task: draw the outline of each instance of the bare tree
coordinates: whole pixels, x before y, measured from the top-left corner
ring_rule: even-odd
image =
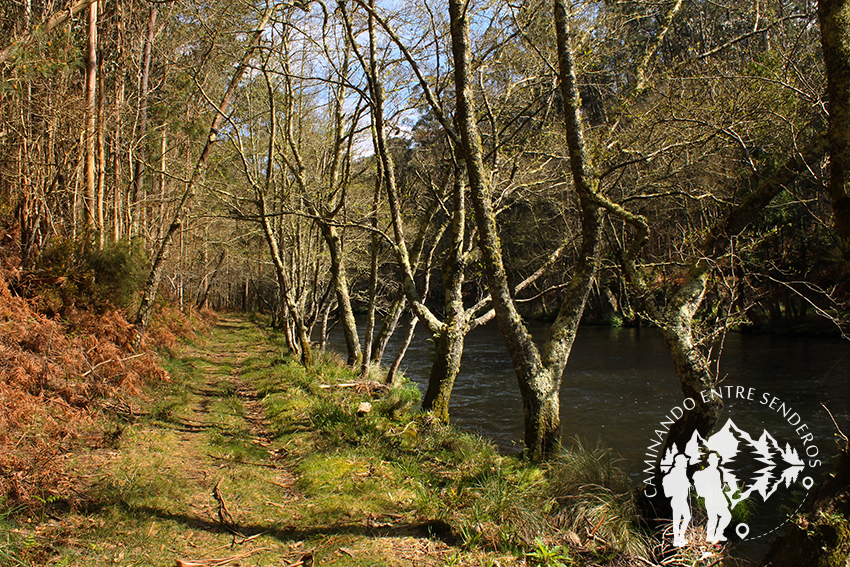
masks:
[[[149,276],[145,285],[141,302],[134,321],[139,339],[144,335],[152,310],[162,276],[163,263],[169,251],[174,234],[180,228],[185,210],[197,191],[196,185],[202,169],[209,155],[218,132],[222,125],[231,104],[236,94],[237,87],[248,67],[248,63],[258,46],[262,35],[274,9],[274,4],[269,4],[256,29],[252,34],[247,48],[241,59],[217,108],[200,155],[187,181],[185,189],[177,205],[171,222],[153,259]]]
[[[449,4],[451,21],[455,87],[457,102],[457,122],[468,173],[485,267],[496,318],[504,341],[512,358],[523,400],[526,450],[531,459],[542,459],[560,446],[560,383],[596,269],[600,231],[600,216],[597,204],[592,200],[596,182],[589,168],[584,150],[584,141],[579,114],[580,106],[568,36],[566,6],[558,0],[555,4],[556,37],[558,41],[559,71],[564,103],[571,168],[582,215],[582,243],[577,266],[556,319],[541,353],[532,340],[518,311],[510,290],[483,160],[483,153],[472,93],[469,36],[469,12],[458,0],[451,0]]]

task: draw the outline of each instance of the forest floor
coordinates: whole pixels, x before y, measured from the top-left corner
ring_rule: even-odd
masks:
[[[417,485],[430,483],[434,474],[449,477],[463,469],[462,459],[452,464],[447,457],[433,456],[434,472],[425,474],[420,457],[383,459],[374,451],[361,451],[358,445],[371,443],[360,422],[388,437],[408,438],[418,426],[397,428],[388,416],[406,404],[404,396],[395,395],[376,403],[376,416],[356,416],[359,401],[373,399],[372,394],[341,382],[352,378],[336,365],[320,366],[312,379],[283,357],[283,345],[253,323],[243,319],[224,318],[205,335],[179,345],[163,362],[172,378],[144,397],[129,401],[115,446],[75,455],[68,464],[80,484],[73,488],[76,504],[67,510],[61,499],[11,532],[21,536],[15,562],[72,566],[138,565],[153,566],[271,565],[296,567],[313,565],[414,566],[443,565],[524,565],[526,559],[460,543],[445,522],[432,520],[439,502],[423,503]]]

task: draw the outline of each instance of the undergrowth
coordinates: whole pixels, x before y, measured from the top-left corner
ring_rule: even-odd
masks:
[[[169,347],[159,359],[144,350],[157,372],[133,375],[131,363],[103,364],[79,381],[87,390],[86,404],[75,405],[50,383],[10,380],[13,358],[0,358],[0,388],[11,388],[30,405],[20,414],[0,413],[14,429],[0,429],[0,472],[0,565],[65,565],[174,564],[175,558],[218,556],[238,545],[252,554],[252,564],[406,565],[633,565],[641,558],[682,565],[638,530],[628,480],[607,451],[577,443],[564,448],[562,455],[541,466],[499,452],[486,440],[459,430],[419,411],[420,390],[409,382],[390,390],[376,381],[362,381],[332,353],[317,353],[316,364],[307,370],[286,353],[283,338],[242,320],[225,320],[197,335],[189,335],[192,325],[174,309],[160,309],[161,343]],[[54,364],[47,371],[68,381],[85,368],[59,365],[49,345],[59,342],[73,354],[78,341],[107,342],[94,329],[81,333],[67,321],[48,318],[0,285],[0,301],[18,310],[19,318],[0,321],[0,325],[22,325],[18,337],[51,337],[16,343],[4,338],[0,345],[29,364]],[[97,448],[103,446],[97,472],[80,483],[72,471],[90,467]],[[111,356],[134,356],[114,338],[123,336],[113,330]],[[93,368],[99,363],[97,348],[78,351]],[[688,565],[702,565],[700,556],[688,556]]]
[[[75,451],[108,446],[114,442],[121,430],[111,416],[130,412],[146,385],[169,379],[154,349],[179,335],[187,336],[188,321],[177,327],[165,320],[155,324],[146,346],[138,350],[131,347],[134,330],[120,305],[126,304],[139,279],[141,254],[137,245],[122,242],[99,251],[89,246],[79,251],[70,241],[55,242],[30,266],[22,266],[14,230],[0,232],[0,350],[0,508],[33,515],[62,501],[66,507],[74,505],[74,473],[64,465],[65,456]],[[160,320],[170,309],[160,309]]]

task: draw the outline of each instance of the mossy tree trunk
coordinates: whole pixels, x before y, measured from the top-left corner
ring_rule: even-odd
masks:
[[[570,167],[581,211],[582,243],[572,279],[566,289],[565,297],[541,354],[531,337],[516,307],[510,289],[483,159],[482,143],[476,117],[471,78],[471,52],[469,36],[469,12],[461,0],[451,0],[449,4],[456,99],[457,107],[455,120],[460,134],[460,149],[466,164],[480,242],[480,247],[492,303],[501,335],[512,360],[523,400],[526,454],[533,460],[539,460],[554,452],[560,446],[560,385],[597,267],[601,219],[599,208],[592,197],[596,187],[596,177],[590,168],[584,148],[584,138],[580,114],[581,101],[578,92],[568,34],[567,9],[562,0],[556,0],[554,8],[559,60],[559,77],[564,101],[567,141],[570,153]]]
[[[276,232],[271,222],[266,199],[266,192],[275,187],[274,156],[277,131],[277,120],[274,91],[265,63],[262,68],[268,94],[269,110],[269,130],[268,153],[266,161],[266,173],[264,187],[256,182],[252,183],[255,190],[260,219],[265,237],[271,253],[280,292],[293,323],[302,365],[309,368],[313,361],[309,336],[301,307],[296,302],[293,291],[293,286],[288,276],[284,258],[277,239]]]
[[[464,333],[457,328],[457,318],[449,318],[441,333],[434,336],[435,348],[435,359],[430,371],[427,390],[423,398],[422,409],[433,413],[434,417],[443,422],[449,422],[449,404],[454,383],[460,368],[464,342]]]
[[[328,222],[318,221],[324,239],[328,247],[330,254],[332,281],[339,311],[340,321],[342,327],[347,349],[347,364],[354,367],[360,364],[362,355],[355,319],[351,302],[347,278],[345,258],[341,236],[336,228]]]
[[[533,342],[512,299],[516,293],[536,280],[560,257],[563,247],[556,250],[538,271],[511,289],[504,264],[490,192],[472,94],[468,12],[459,0],[450,4],[452,51],[455,65],[456,109],[454,120],[447,116],[425,77],[409,50],[387,22],[378,16],[371,1],[357,0],[358,5],[368,12],[371,30],[373,20],[381,26],[411,66],[434,116],[445,132],[460,165],[454,175],[452,226],[453,243],[443,270],[445,280],[447,317],[442,322],[423,304],[413,280],[413,263],[405,243],[392,159],[387,149],[383,131],[383,93],[374,57],[369,58],[371,65],[358,53],[369,83],[378,154],[382,162],[392,222],[395,252],[399,263],[404,293],[414,312],[435,338],[438,360],[432,374],[424,406],[439,415],[448,405],[448,396],[459,366],[464,336],[473,328],[495,317],[514,364],[524,400],[527,450],[531,458],[538,459],[555,450],[560,443],[559,396],[561,378],[596,270],[600,231],[599,208],[587,193],[595,184],[584,179],[577,182],[582,225],[582,244],[572,280],[567,288],[565,300],[542,355]],[[460,292],[465,262],[471,253],[472,243],[465,245],[464,204],[467,182],[477,227],[476,244],[484,262],[490,296],[469,308],[464,308]],[[568,134],[573,171],[586,172],[582,131]],[[571,102],[580,105],[574,75],[570,84]],[[568,130],[580,124],[576,106],[573,122],[568,121]],[[491,311],[483,315],[476,314],[489,306]]]
[[[465,186],[462,179],[462,173],[459,169],[455,174],[453,194],[452,238],[451,249],[443,266],[446,314],[441,331],[435,335],[435,360],[429,378],[429,383],[423,401],[423,410],[432,411],[437,418],[444,422],[449,421],[449,402],[454,383],[460,368],[465,337],[469,330],[468,320],[469,312],[464,309],[462,290],[464,281],[465,261],[464,247],[466,216],[465,199]]]
[[[384,111],[384,95],[382,75],[376,45],[374,3],[360,5],[367,9],[369,41],[368,57],[362,54],[354,41],[353,30],[343,4],[340,4],[350,41],[366,75],[370,95],[374,145],[380,162],[381,177],[389,205],[395,253],[398,262],[403,293],[414,314],[427,328],[435,340],[436,356],[429,378],[429,384],[423,400],[423,410],[432,412],[441,421],[447,422],[449,418],[449,402],[454,382],[459,370],[465,335],[468,330],[461,292],[464,279],[463,257],[464,253],[465,229],[464,187],[460,171],[455,171],[453,192],[452,231],[452,247],[444,268],[446,288],[446,318],[442,321],[424,304],[426,292],[420,296],[414,278],[415,271],[421,251],[422,241],[432,214],[427,214],[420,224],[419,235],[411,250],[407,246],[393,158],[388,144]],[[387,380],[392,381],[398,364],[394,363]],[[426,266],[426,281],[431,266]]]
[[[834,226],[841,243],[845,264],[850,267],[850,0],[819,0],[818,5],[818,14],[821,31],[821,42],[826,72],[827,84],[829,120],[828,134],[830,159],[830,178],[828,187],[834,210]]]
[[[809,170],[809,164],[819,160],[823,152],[822,139],[809,140],[804,154],[793,155],[771,176],[759,180],[756,189],[712,226],[692,260],[682,285],[671,293],[665,305],[658,300],[646,281],[642,269],[638,266],[637,257],[644,243],[648,240],[649,228],[645,218],[627,211],[618,205],[602,199],[600,203],[610,211],[635,227],[636,233],[628,250],[618,253],[627,279],[643,299],[645,310],[659,326],[676,369],[684,396],[695,401],[695,409],[686,412],[670,429],[661,456],[675,444],[681,450],[697,430],[704,438],[715,424],[722,409],[722,401],[711,395],[704,400],[699,393],[716,385],[716,379],[709,367],[709,361],[694,336],[694,317],[703,302],[713,264],[727,253],[730,241],[744,230],[772,200],[799,176]]]

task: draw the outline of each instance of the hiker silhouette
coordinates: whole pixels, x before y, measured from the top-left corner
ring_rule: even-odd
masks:
[[[673,546],[681,547],[687,545],[686,531],[691,518],[688,496],[690,488],[690,481],[687,474],[688,457],[680,454],[675,457],[674,465],[664,478],[662,482],[665,495],[671,500],[671,507],[673,515]]]
[[[693,474],[694,487],[698,496],[704,498],[706,511],[708,518],[706,529],[706,541],[713,543],[727,540],[723,532],[731,520],[730,503],[727,493],[728,488],[724,489],[724,475],[723,471],[719,466],[719,456],[713,452],[708,455],[708,465],[705,469],[698,471]]]

